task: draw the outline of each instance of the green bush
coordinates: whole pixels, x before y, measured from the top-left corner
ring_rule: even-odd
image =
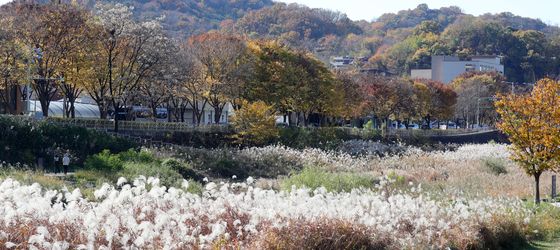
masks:
[[[267,151],[268,153],[259,154],[237,149],[228,148],[214,149],[184,148],[175,153],[175,158],[185,159],[194,170],[200,173],[202,172],[212,174],[220,178],[231,178],[233,174],[240,178],[243,176],[248,176],[270,178],[274,178],[280,175],[287,175],[293,171],[303,169],[303,164],[296,159],[273,151]],[[227,170],[228,167],[232,170]]]
[[[482,159],[483,163],[485,167],[489,172],[494,174],[497,175],[503,174],[507,174],[506,162],[502,159],[490,157]]]
[[[180,174],[183,178],[187,180],[191,179],[197,181],[201,181],[204,177],[197,173],[189,164],[181,162],[175,159],[171,158],[167,159],[162,162],[162,166],[168,168],[172,169]]]
[[[369,176],[350,173],[332,173],[316,168],[309,168],[309,167],[298,173],[293,175],[283,181],[281,185],[284,190],[291,190],[292,186],[299,188],[306,187],[314,190],[318,188],[323,187],[332,192],[349,192],[353,189],[366,188],[372,188],[375,183],[375,179]]]
[[[203,193],[204,187],[201,183],[193,180],[188,180],[189,184],[189,185],[186,191],[190,193],[195,194],[201,195]]]
[[[538,240],[551,241],[560,238],[560,208],[546,203],[541,203],[539,206],[532,203],[528,206],[534,211],[534,215],[529,224],[529,230],[528,230],[531,234],[530,236],[531,240]]]
[[[122,170],[124,162],[118,154],[113,154],[108,150],[103,150],[101,153],[91,156],[86,159],[84,163],[84,168],[88,170],[93,170],[109,172],[116,172]]]
[[[247,170],[237,161],[233,159],[221,158],[208,167],[210,168],[210,172],[213,174],[223,178],[231,178],[235,175],[237,178],[242,179],[249,177]]]
[[[118,172],[118,176],[123,177],[129,180],[133,180],[137,178],[141,175],[147,177],[156,177],[160,179],[160,184],[169,187],[180,187],[182,182],[183,178],[179,173],[172,169],[168,167],[163,166],[159,164],[150,163],[130,162],[125,162],[123,166],[123,171]]]
[[[121,161],[128,162],[153,163],[158,161],[153,155],[152,153],[143,150],[138,152],[138,151],[131,149],[127,150],[129,151],[125,151],[118,154],[118,156]]]
[[[78,170],[72,175],[67,176],[66,179],[69,181],[74,182],[77,186],[82,187],[93,188],[101,185],[104,183],[113,183],[117,181],[118,176],[115,175],[114,172],[110,172],[101,170]]]
[[[52,163],[52,153],[58,149],[65,151],[69,150],[79,166],[89,156],[100,152],[106,149],[115,153],[125,151],[131,148],[135,148],[137,145],[128,140],[112,136],[105,133],[94,131],[79,127],[71,126],[61,126],[48,122],[50,120],[36,121],[22,117],[0,115],[0,160],[12,163],[17,163],[34,164],[37,157],[44,157],[47,164]]]

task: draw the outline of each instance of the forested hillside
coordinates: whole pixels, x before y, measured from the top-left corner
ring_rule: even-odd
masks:
[[[163,18],[164,28],[172,35],[178,37],[186,37],[213,29],[219,29],[222,22],[227,23],[242,17],[250,10],[257,10],[274,4],[273,0],[96,0],[34,0],[34,2],[42,3],[55,2],[80,4],[88,8],[93,9],[96,2],[109,3],[118,3],[134,7],[134,15],[140,19],[146,19]],[[26,0],[17,0],[14,2],[29,2]]]
[[[458,55],[464,58],[474,55],[502,55],[508,80],[519,82],[533,82],[541,77],[558,75],[560,46],[558,27],[548,25],[540,20],[522,17],[509,13],[489,14],[475,16],[463,13],[459,7],[446,7],[438,9],[431,9],[424,3],[413,9],[383,15],[373,22],[360,21],[352,22],[344,14],[293,4],[277,4],[273,6],[250,12],[238,20],[234,26],[222,27],[224,31],[241,31],[253,38],[277,39],[291,46],[311,51],[324,61],[333,56],[341,56],[346,55],[369,58],[368,63],[360,66],[386,71],[396,75],[406,75],[413,68],[430,68],[432,55]]]
[[[216,30],[237,35],[241,34],[253,39],[263,38],[277,40],[292,47],[312,52],[325,63],[334,56],[351,56],[368,58],[367,63],[359,66],[388,72],[395,75],[405,75],[415,68],[430,68],[432,55],[458,55],[465,58],[474,55],[502,55],[508,80],[519,82],[533,82],[537,79],[547,76],[557,76],[560,63],[560,33],[558,27],[548,25],[540,20],[517,16],[511,13],[487,14],[475,16],[464,13],[459,7],[454,6],[431,10],[425,3],[411,9],[382,15],[374,21],[352,21],[345,14],[322,9],[314,9],[303,5],[278,3],[268,0],[129,0],[123,1],[103,0],[103,2],[122,3],[134,7],[134,15],[140,19],[163,18],[164,27],[173,37],[184,38],[210,30]],[[93,8],[95,0],[63,0],[69,2],[73,2]]]

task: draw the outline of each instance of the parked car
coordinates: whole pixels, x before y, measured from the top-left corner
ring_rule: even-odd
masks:
[[[420,126],[419,125],[415,123],[411,123],[410,125],[409,123],[409,129],[420,129]]]

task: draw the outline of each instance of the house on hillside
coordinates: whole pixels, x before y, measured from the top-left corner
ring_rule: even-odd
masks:
[[[497,56],[472,56],[470,60],[462,60],[456,56],[432,56],[431,69],[415,69],[411,70],[411,78],[416,79],[429,79],[445,83],[449,83],[458,76],[466,72],[497,72],[503,75],[504,73],[504,66],[501,62],[501,58]]]
[[[347,68],[352,65],[354,64],[354,58],[349,56],[344,56],[340,57],[334,57],[330,62],[330,64],[331,68],[336,69],[342,69]]]

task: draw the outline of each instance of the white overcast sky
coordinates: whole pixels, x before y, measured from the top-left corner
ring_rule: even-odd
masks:
[[[400,10],[415,8],[418,4],[425,3],[431,8],[436,8],[453,5],[458,6],[467,13],[478,15],[487,13],[511,12],[517,15],[535,18],[539,18],[546,23],[556,25],[560,24],[560,0],[423,0],[419,1],[415,0],[275,0],[278,1],[291,3],[295,2],[316,8],[324,8],[339,11],[347,14],[351,19],[358,20],[362,19],[367,20],[371,20],[381,15],[381,14],[390,12],[394,13]],[[8,2],[11,0],[0,0],[0,5]]]

